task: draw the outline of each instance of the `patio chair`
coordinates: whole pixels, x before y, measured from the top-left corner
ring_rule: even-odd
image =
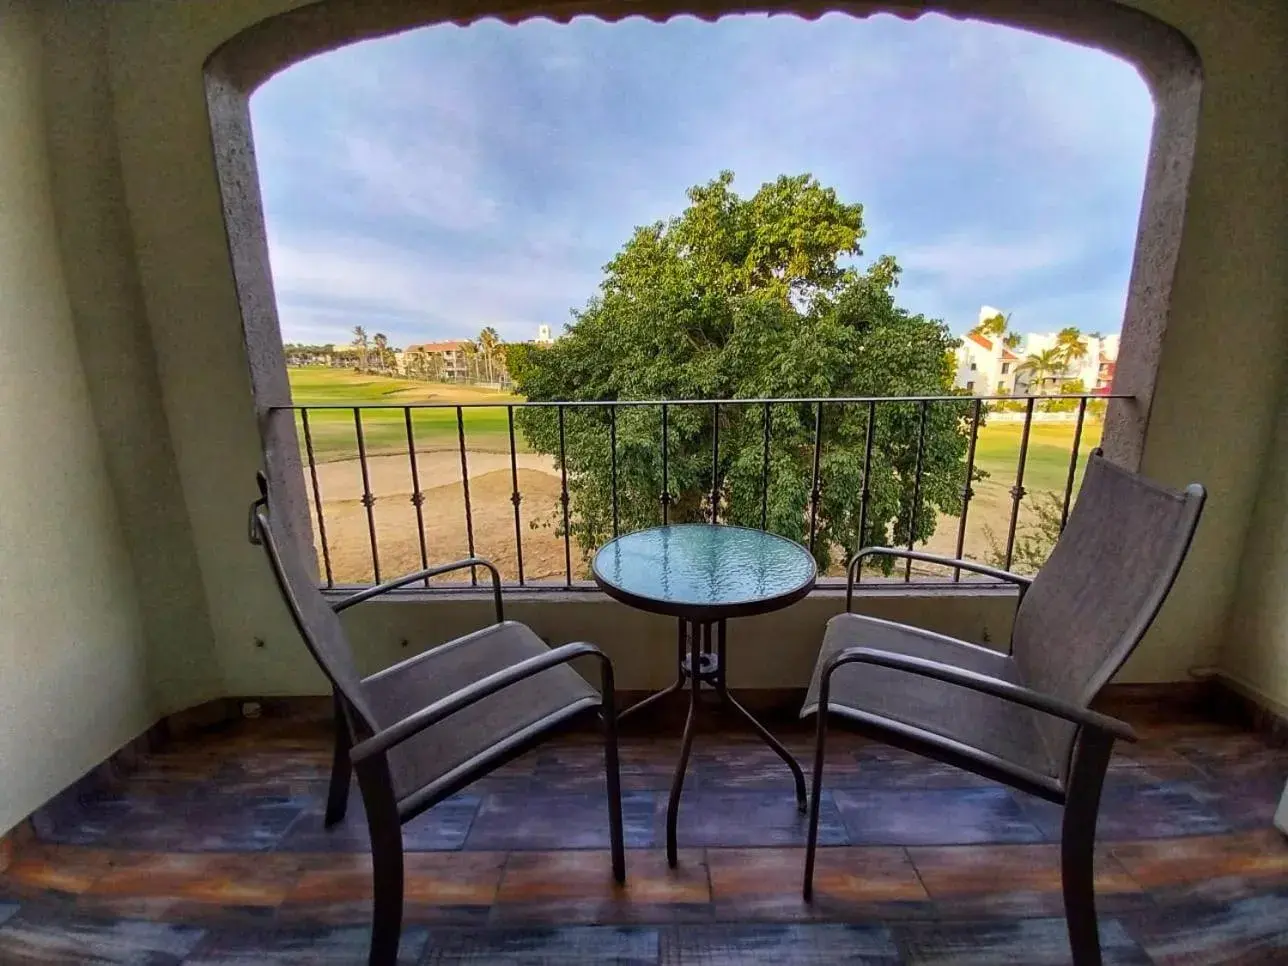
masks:
[[[1047,563],[1033,579],[963,560],[877,546],[862,550],[849,562],[846,612],[830,620],[801,717],[818,713],[804,885],[805,900],[811,900],[828,715],[888,744],[962,768],[1063,806],[1061,853],[1063,897],[1069,938],[1076,966],[1099,966],[1101,958],[1093,884],[1093,847],[1102,786],[1115,739],[1136,740],[1128,724],[1089,709],[1095,698],[1137,646],[1167,596],[1189,548],[1206,494],[1197,483],[1176,494],[1112,464],[1097,450],[1090,456],[1080,496]],[[941,564],[1017,585],[1019,601],[1007,654],[909,626],[850,613],[856,576],[865,559],[888,556]]]
[[[612,663],[599,649],[587,643],[570,643],[551,649],[524,624],[504,620],[500,578],[496,567],[480,557],[429,568],[359,591],[330,605],[270,521],[267,479],[259,474],[260,498],[251,506],[250,541],[264,547],[281,592],[302,638],[332,686],[336,707],[336,739],[325,821],[328,828],[344,818],[351,767],[356,773],[365,811],[373,858],[373,928],[369,959],[371,966],[396,963],[403,906],[403,846],[401,825],[542,741],[579,716],[598,710],[603,723],[613,878],[620,884],[626,880]],[[496,621],[490,626],[422,653],[365,678],[359,676],[338,613],[425,578],[473,567],[483,568],[491,574]],[[600,662],[602,692],[596,692],[567,662],[589,656]]]

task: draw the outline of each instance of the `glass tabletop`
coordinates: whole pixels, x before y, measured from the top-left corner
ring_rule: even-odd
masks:
[[[807,549],[788,539],[762,531],[739,527],[696,523],[663,526],[627,534],[610,541],[598,550],[591,565],[595,581],[610,595],[641,608],[679,616],[729,616],[765,612],[799,599],[813,587],[816,577],[815,562]]]

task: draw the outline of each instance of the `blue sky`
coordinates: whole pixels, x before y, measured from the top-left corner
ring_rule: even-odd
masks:
[[[864,262],[889,252],[905,267],[898,302],[910,310],[945,319],[959,334],[973,324],[982,303],[1004,308],[1023,331],[1050,331],[1068,324],[1111,333],[1121,326],[1154,107],[1135,69],[1103,53],[1007,28],[929,16],[910,23],[886,15],[862,21],[832,14],[814,24],[786,17],[735,17],[710,25],[686,17],[663,25],[638,20],[433,27],[345,48],[299,64],[268,82],[251,100],[255,139],[283,337],[288,341],[347,342],[353,325],[387,333],[394,344],[472,336],[492,324],[507,341],[531,338],[542,321],[559,329],[596,289],[604,265],[637,226],[679,213],[688,187],[731,168],[744,195],[781,173],[811,172],[849,201],[865,204]]]

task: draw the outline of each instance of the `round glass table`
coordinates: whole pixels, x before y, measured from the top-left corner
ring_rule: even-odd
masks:
[[[718,701],[739,715],[792,770],[799,808],[806,809],[806,787],[803,772],[793,757],[729,691],[726,684],[726,623],[729,618],[751,616],[784,608],[806,596],[815,585],[817,573],[812,555],[803,546],[777,535],[742,527],[695,523],[663,526],[623,535],[600,547],[592,560],[592,574],[597,585],[612,598],[645,611],[678,618],[677,675],[674,684],[621,712],[620,720],[689,685],[690,698],[679,757],[670,792],[667,814],[667,852],[670,865],[676,865],[678,807],[694,736],[703,682],[710,684]]]

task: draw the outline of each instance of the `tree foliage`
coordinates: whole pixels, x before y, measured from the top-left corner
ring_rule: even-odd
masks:
[[[507,346],[507,364],[518,391],[535,401],[718,400],[940,394],[951,392],[953,338],[942,322],[911,314],[895,304],[898,264],[886,255],[862,270],[854,266],[864,233],[861,205],[844,203],[811,176],[780,177],[745,199],[733,192],[731,172],[688,191],[689,205],[677,218],[639,228],[606,267],[600,288],[553,346]],[[967,402],[926,407],[920,488],[915,482],[923,407],[916,403],[883,403],[876,407],[867,530],[859,534],[868,407],[865,403],[823,406],[816,554],[821,567],[863,543],[923,541],[933,532],[937,513],[960,511]],[[709,519],[714,491],[722,522],[760,526],[763,503],[768,529],[805,542],[809,537],[816,409],[808,403],[770,406],[772,440],[765,469],[764,406],[724,404],[718,407],[673,405],[667,410],[666,497],[671,522]],[[609,407],[567,408],[562,427],[555,407],[522,409],[520,427],[536,450],[562,458],[568,470],[572,535],[590,549],[613,534],[613,470]],[[661,406],[620,406],[615,414],[617,510],[622,531],[660,523],[663,471]],[[718,424],[718,459],[712,432]]]

